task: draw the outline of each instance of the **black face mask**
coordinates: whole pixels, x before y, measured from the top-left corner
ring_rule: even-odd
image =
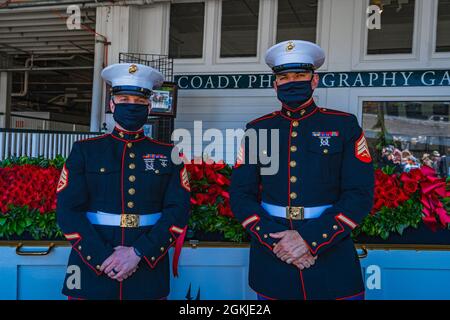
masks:
[[[148,117],[148,105],[137,104],[131,103],[114,103],[115,109],[113,115],[114,120],[123,128],[128,131],[136,131],[140,129],[146,122]]]
[[[312,80],[308,81],[298,81],[290,82],[280,85],[277,89],[277,96],[280,101],[286,105],[292,108],[296,108],[303,104],[311,98],[313,94],[313,90],[311,84]]]

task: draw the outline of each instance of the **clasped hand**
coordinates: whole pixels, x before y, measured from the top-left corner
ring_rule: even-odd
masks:
[[[317,257],[313,256],[310,252],[304,240],[296,230],[288,230],[280,232],[270,234],[271,238],[280,239],[273,249],[273,253],[281,260],[289,264],[293,264],[294,265],[301,270],[308,268],[315,264]]]
[[[135,252],[133,247],[118,246],[113,249],[115,250],[103,263],[99,269],[111,278],[120,282],[128,278],[138,269],[138,265],[141,259]]]

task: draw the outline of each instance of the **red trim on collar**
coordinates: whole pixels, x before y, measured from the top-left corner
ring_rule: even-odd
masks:
[[[129,142],[138,142],[146,139],[146,137],[145,136],[137,139],[131,140],[122,139],[122,138],[112,135],[111,134],[112,138],[113,138],[120,141],[128,143]]]
[[[282,104],[282,106],[283,108],[288,110],[292,112],[296,112],[307,107],[311,105],[314,101],[313,97],[312,97],[304,103],[298,107],[296,108],[292,108],[286,105],[287,104]]]
[[[300,121],[305,119],[314,114],[318,111],[319,108],[317,106],[312,112],[302,117],[297,119],[289,117],[280,112],[280,116],[284,117],[285,118],[290,121]]]
[[[140,134],[144,133],[144,130],[143,129],[136,131],[128,131],[120,129],[116,126],[114,127],[114,131],[116,131],[120,133],[121,131],[124,134]]]

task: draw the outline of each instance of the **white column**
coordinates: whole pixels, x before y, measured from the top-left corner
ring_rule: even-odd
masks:
[[[103,87],[103,82],[101,76],[101,72],[103,68],[105,39],[102,37],[97,35],[96,38],[93,76],[92,99],[91,109],[90,126],[90,132],[99,132],[101,127],[102,111],[104,107],[102,91]]]
[[[0,128],[10,128],[11,106],[11,83],[12,74],[9,72],[2,71],[4,72],[0,72]]]

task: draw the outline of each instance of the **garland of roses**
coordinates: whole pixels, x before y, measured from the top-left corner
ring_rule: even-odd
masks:
[[[375,170],[374,206],[371,212],[354,232],[354,237],[362,233],[387,239],[392,232],[402,234],[406,228],[416,228],[423,222],[433,230],[447,227],[450,222],[450,179],[439,179],[432,168],[424,167],[412,170],[408,173],[395,174],[393,168],[387,167]],[[56,187],[64,160],[61,156],[54,159],[20,157],[4,160],[0,165],[0,238],[10,238],[27,232],[35,239],[46,239],[61,238],[62,234],[56,223]],[[228,241],[241,242],[248,239],[244,229],[234,217],[230,208],[228,192],[232,168],[224,163],[209,163],[201,161],[198,163],[194,162],[186,166],[189,173],[191,186],[191,214],[188,225],[191,232],[219,233]]]
[[[0,238],[5,238],[9,239],[16,236],[20,237],[24,232],[28,232],[33,239],[53,239],[62,238],[63,234],[57,225],[55,212],[56,206],[56,186],[59,179],[60,171],[64,163],[65,159],[59,156],[54,159],[20,157],[7,159],[0,163]]]

